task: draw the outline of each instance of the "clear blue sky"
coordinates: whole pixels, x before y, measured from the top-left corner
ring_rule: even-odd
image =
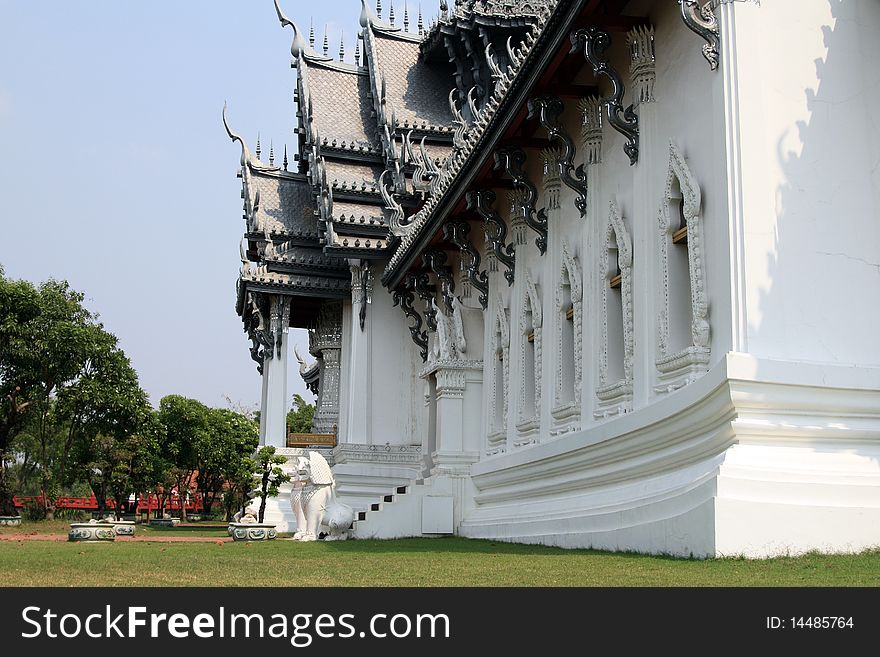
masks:
[[[284,144],[293,145],[295,71],[290,68],[291,29],[281,29],[271,0],[0,0],[0,260],[10,277],[40,281],[50,277],[65,279],[88,296],[88,305],[121,341],[154,405],[165,394],[180,393],[214,406],[225,406],[224,395],[246,404],[257,404],[261,385],[234,307],[239,243],[244,229],[237,169],[240,148],[226,137],[220,118],[223,102],[228,99],[230,124],[253,145],[259,130],[266,158],[271,140],[279,163]],[[361,0],[281,1],[286,13],[306,30],[313,16],[320,50],[325,23],[329,27],[331,55],[338,52],[340,32],[344,29],[348,62],[352,60]],[[289,389],[309,398],[292,359]],[[291,335],[305,355],[308,338],[299,330]],[[438,2],[426,0],[425,16],[436,14]],[[394,2],[398,25],[402,23],[403,1]],[[409,2],[410,18],[415,25],[418,3]],[[384,17],[391,2],[383,1]]]

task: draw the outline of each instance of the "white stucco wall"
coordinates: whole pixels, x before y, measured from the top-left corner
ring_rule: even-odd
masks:
[[[803,0],[794,11],[790,3],[766,2],[760,6],[740,5],[724,15],[735,32],[735,44],[731,44],[737,70],[738,89],[730,92],[730,101],[738,112],[741,149],[742,251],[745,256],[738,273],[744,282],[741,302],[744,308],[742,349],[761,356],[824,362],[875,364],[880,362],[880,343],[875,339],[876,299],[880,293],[880,227],[878,223],[880,175],[876,109],[880,100],[880,40],[880,4],[872,0]]]

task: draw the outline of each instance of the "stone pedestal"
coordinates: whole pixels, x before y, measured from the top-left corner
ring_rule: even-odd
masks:
[[[275,539],[277,535],[277,531],[275,525],[267,523],[231,523],[230,526],[232,539],[236,541],[262,541]]]
[[[480,424],[478,420],[482,402],[482,361],[456,360],[438,360],[430,364],[422,373],[423,378],[434,377],[435,383],[436,424],[432,433],[435,440],[430,456],[432,466],[429,474],[467,475],[471,464],[479,459]]]
[[[97,542],[114,541],[116,537],[116,532],[113,524],[107,523],[88,523],[71,523],[68,538],[69,541]]]

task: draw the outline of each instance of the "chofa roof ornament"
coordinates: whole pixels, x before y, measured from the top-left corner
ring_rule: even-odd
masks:
[[[302,56],[322,61],[327,61],[333,59],[327,56],[319,54],[304,37],[302,32],[295,23],[285,15],[280,5],[279,0],[274,0],[275,9],[282,27],[290,26],[293,31],[293,38],[290,51],[293,59],[293,65],[296,66],[301,55]]]
[[[242,167],[248,166],[252,169],[258,171],[279,171],[278,167],[266,165],[251,156],[251,153],[243,137],[236,133],[230,128],[227,116],[228,107],[225,101],[222,112],[222,118],[223,124],[228,136],[233,142],[238,141],[241,147],[241,154],[240,163]]]

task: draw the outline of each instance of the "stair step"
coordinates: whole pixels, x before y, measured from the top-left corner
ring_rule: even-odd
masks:
[[[380,503],[373,503],[372,505],[371,503],[370,510],[373,511],[379,511],[380,509]]]
[[[401,486],[396,489],[396,493],[399,494],[406,494],[407,492],[407,487],[405,486]]]
[[[367,512],[365,511],[359,511],[357,519],[358,521],[362,521],[366,520]]]
[[[384,502],[389,503],[393,502],[393,495],[385,495],[383,499]]]

